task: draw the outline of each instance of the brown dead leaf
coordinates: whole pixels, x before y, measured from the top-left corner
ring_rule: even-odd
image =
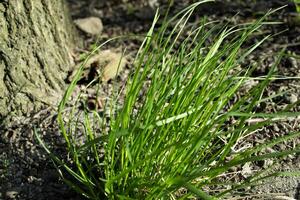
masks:
[[[82,75],[79,79],[87,83],[91,81],[96,78],[100,75],[103,82],[106,82],[112,79],[119,74],[125,66],[127,62],[126,58],[121,54],[123,53],[117,53],[111,50],[104,50],[91,57],[86,63],[84,67]],[[81,62],[75,69],[72,73],[67,79],[71,82],[74,78],[77,71],[77,70],[81,64]]]
[[[102,51],[100,54],[102,58],[102,60],[106,60],[107,62],[107,63],[104,67],[102,73],[102,81],[108,82],[107,81],[111,79],[112,79],[116,76],[117,76],[120,71],[125,67],[127,61],[126,60],[122,55],[121,53],[116,53],[109,50],[105,50],[107,51]]]
[[[74,20],[74,22],[79,29],[89,34],[95,35],[99,35],[101,34],[103,29],[103,25],[101,19],[97,17],[87,17],[89,18],[85,18]]]

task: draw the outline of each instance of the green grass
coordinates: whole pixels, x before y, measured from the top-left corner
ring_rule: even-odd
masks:
[[[121,109],[117,109],[117,92],[110,104],[104,108],[112,111],[108,122],[95,111],[91,114],[83,110],[84,121],[82,127],[75,115],[76,107],[67,115],[64,111],[80,75],[80,70],[66,92],[59,106],[58,121],[62,135],[65,139],[69,160],[65,160],[53,154],[36,133],[36,136],[54,161],[65,182],[83,195],[91,199],[186,199],[190,198],[209,199],[224,199],[233,195],[236,190],[256,184],[261,180],[272,175],[295,175],[295,173],[277,173],[271,174],[266,171],[261,171],[240,182],[224,182],[221,177],[234,167],[250,162],[254,162],[271,158],[281,158],[300,151],[299,146],[279,152],[265,153],[265,149],[300,136],[299,132],[292,133],[240,151],[235,150],[235,146],[244,136],[285,117],[297,117],[300,113],[291,113],[286,110],[275,113],[257,113],[254,108],[264,100],[262,96],[266,87],[271,81],[284,51],[278,53],[277,60],[264,78],[259,79],[259,84],[233,103],[234,96],[245,82],[251,78],[251,74],[256,66],[250,66],[244,70],[235,70],[243,60],[270,36],[263,38],[251,47],[243,46],[244,42],[262,26],[266,17],[277,10],[270,11],[263,18],[252,24],[229,27],[218,24],[209,29],[213,24],[204,20],[194,27],[187,26],[188,21],[195,8],[206,0],[190,6],[169,20],[165,19],[160,27],[155,27],[159,17],[157,13],[152,25],[135,58],[133,74],[128,78],[124,103]],[[254,124],[247,124],[247,120],[255,118],[265,119]],[[86,138],[83,144],[76,137],[81,131]],[[104,44],[95,49],[91,54],[101,49]],[[208,186],[219,190],[210,191]]]
[[[294,2],[296,9],[297,13],[300,13],[300,0],[294,0]]]

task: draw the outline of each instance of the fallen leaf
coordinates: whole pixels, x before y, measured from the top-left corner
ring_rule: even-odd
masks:
[[[124,56],[123,57],[121,53],[116,53],[109,50],[105,50],[107,51],[102,51],[100,54],[101,59],[107,61],[107,64],[104,66],[102,74],[102,81],[108,82],[107,81],[111,79],[112,79],[116,76],[117,76],[120,71],[125,67],[127,61],[126,60]]]
[[[88,83],[93,80],[99,76],[100,76],[102,81],[106,82],[112,79],[118,75],[122,70],[125,66],[127,62],[126,58],[121,54],[123,53],[117,53],[111,50],[104,50],[91,57],[85,64],[82,75],[79,80],[81,80],[78,82]],[[71,74],[68,78],[68,82],[69,80],[71,82],[74,78],[76,74],[78,68],[80,67],[81,63],[80,63]]]

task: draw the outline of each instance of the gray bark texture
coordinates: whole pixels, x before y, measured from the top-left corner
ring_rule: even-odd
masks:
[[[74,32],[64,0],[0,0],[0,123],[8,116],[23,116],[34,111],[38,111],[44,105],[56,105],[60,99],[65,87],[64,80],[71,66],[72,60],[71,53],[71,49],[74,43]]]

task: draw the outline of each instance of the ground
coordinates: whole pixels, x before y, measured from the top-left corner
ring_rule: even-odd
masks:
[[[83,199],[62,183],[52,163],[35,139],[33,132],[35,126],[42,130],[43,139],[58,153],[64,153],[64,142],[61,138],[56,123],[55,108],[46,108],[40,112],[31,114],[24,120],[14,123],[11,127],[1,130],[0,139],[0,199],[46,199],[50,200],[61,199]],[[300,97],[300,24],[295,18],[296,14],[294,5],[286,0],[264,0],[250,1],[226,0],[201,6],[195,13],[192,21],[196,21],[206,15],[209,20],[218,20],[224,23],[228,22],[232,24],[250,22],[264,14],[267,10],[287,5],[269,18],[270,21],[282,22],[281,24],[264,26],[260,32],[261,35],[270,34],[274,36],[269,39],[245,61],[245,65],[249,62],[258,62],[258,67],[254,74],[258,76],[265,75],[273,62],[275,53],[286,47],[287,55],[282,59],[277,74],[287,77],[298,77],[298,79],[277,80],[271,83],[264,96],[279,94],[276,98],[259,107],[262,111],[270,112],[282,109],[288,104],[293,103],[297,104],[294,111],[300,111],[299,101]],[[96,40],[103,41],[118,35],[143,34],[148,30],[155,12],[155,6],[160,6],[162,13],[167,7],[164,1],[150,1],[150,5],[145,1],[123,1],[81,1],[69,0],[71,15],[74,20],[79,18],[93,16],[101,18],[104,26],[103,32],[99,38],[80,32],[85,42],[84,47],[77,48],[73,53],[77,59],[81,53],[89,50],[91,46]],[[258,189],[253,199],[261,199],[260,194],[269,194],[275,198],[288,199],[300,199],[299,189],[300,185],[300,178],[278,178],[271,179],[270,184],[265,184]],[[260,130],[246,140],[253,142],[260,142],[293,131],[300,131],[299,125],[300,117],[296,119],[288,119]],[[134,55],[140,44],[140,40],[125,40],[109,44],[106,48],[115,49],[126,48],[126,52]],[[282,161],[280,170],[300,169],[300,155],[293,155]],[[171,15],[193,1],[191,0],[175,0],[171,11]],[[242,166],[246,173],[250,173],[260,167],[267,168],[272,161],[266,161],[252,166]],[[125,81],[128,73],[131,69],[128,63],[126,67],[117,79],[121,83]],[[277,147],[283,149],[292,145],[296,146],[300,144],[299,139]],[[104,85],[103,96],[109,96],[110,81]],[[257,35],[252,42],[261,36]],[[249,87],[255,83],[249,82]]]

